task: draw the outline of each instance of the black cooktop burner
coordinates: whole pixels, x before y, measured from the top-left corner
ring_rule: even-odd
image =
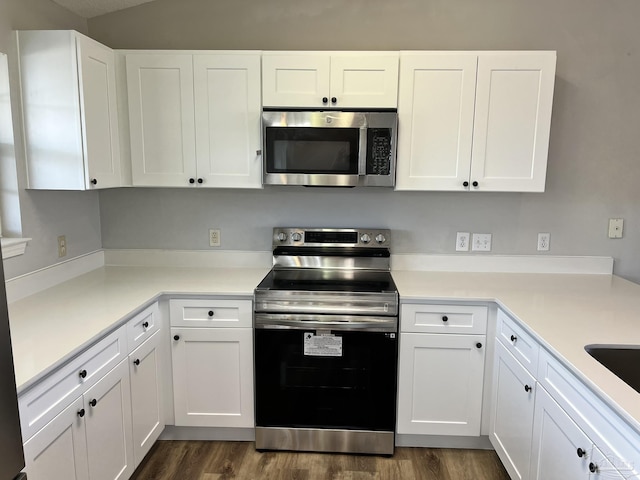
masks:
[[[280,270],[271,270],[258,286],[256,290],[303,291],[327,291],[350,292],[392,293],[398,291],[390,273],[385,271],[350,271],[314,269],[282,269]]]

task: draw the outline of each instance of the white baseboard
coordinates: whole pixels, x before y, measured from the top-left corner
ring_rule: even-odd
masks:
[[[530,255],[435,255],[410,254],[392,254],[391,263],[392,270],[427,271],[468,272],[509,273],[584,274],[613,274],[613,258],[609,257]]]
[[[100,250],[58,263],[23,275],[6,280],[7,299],[8,303],[19,300],[98,268],[103,267],[105,258],[104,252]]]
[[[206,427],[190,427],[167,425],[160,436],[159,440],[187,440],[210,441],[255,441],[255,428],[228,428]]]

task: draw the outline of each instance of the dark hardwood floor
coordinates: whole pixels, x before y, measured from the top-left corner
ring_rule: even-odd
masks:
[[[253,442],[158,441],[134,474],[131,480],[225,480],[229,479],[292,480],[360,480],[366,479],[391,480],[510,480],[494,451],[485,450],[432,449],[422,448],[397,448],[392,458],[374,456],[288,452],[256,452]]]

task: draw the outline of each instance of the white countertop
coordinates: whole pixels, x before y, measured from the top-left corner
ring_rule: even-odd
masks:
[[[394,271],[393,275],[403,301],[494,301],[524,324],[557,356],[640,431],[640,395],[586,353],[583,345],[595,343],[640,345],[640,285],[609,275],[426,272],[422,271]],[[111,267],[101,268],[13,303],[9,307],[17,384],[19,393],[64,361],[89,345],[155,299],[164,294],[228,295],[249,297],[268,269],[231,268]]]

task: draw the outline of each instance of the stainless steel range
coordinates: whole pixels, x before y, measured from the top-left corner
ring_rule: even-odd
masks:
[[[397,371],[398,293],[390,273],[390,231],[378,229],[325,229],[275,228],[273,234],[273,268],[256,289],[254,322],[255,330],[256,448],[260,450],[288,450],[362,453],[391,455],[394,449]]]

